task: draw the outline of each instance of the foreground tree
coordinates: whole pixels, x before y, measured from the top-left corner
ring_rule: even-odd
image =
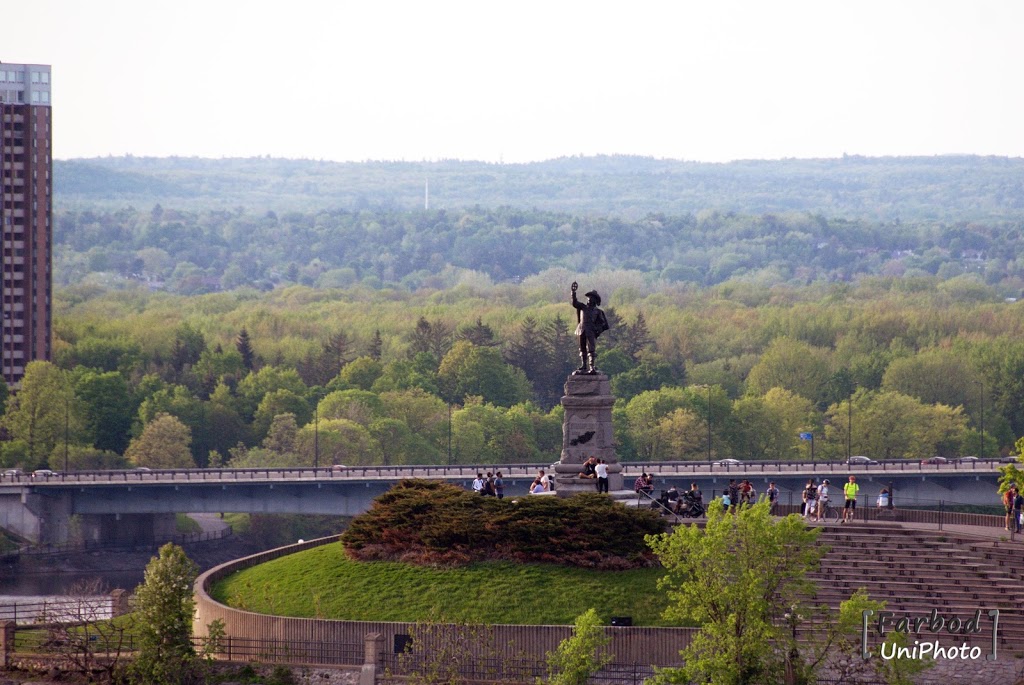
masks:
[[[595,610],[592,608],[576,618],[572,636],[560,642],[555,651],[547,654],[549,673],[548,683],[552,685],[583,685],[612,660],[613,656],[604,652],[610,641]]]
[[[159,550],[159,556],[151,560],[146,569],[144,582],[136,589],[135,617],[137,621],[138,651],[131,668],[132,682],[149,685],[182,685],[195,681],[196,654],[191,641],[194,606],[192,588],[199,569],[186,555],[181,547],[168,543]]]
[[[782,682],[786,658],[773,646],[786,644],[783,616],[813,587],[806,575],[819,564],[827,549],[816,543],[820,530],[808,529],[795,514],[777,521],[770,515],[767,501],[739,509],[734,515],[726,512],[717,500],[708,507],[706,527],[680,526],[674,532],[646,538],[668,572],[660,585],[669,592],[665,618],[696,623],[702,628],[682,654],[685,666],[661,670],[655,679],[659,683],[710,683],[725,685]]]

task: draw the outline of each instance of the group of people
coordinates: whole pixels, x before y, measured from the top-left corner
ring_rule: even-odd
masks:
[[[538,494],[554,490],[554,480],[548,476],[542,468],[532,482],[529,490],[530,494]]]
[[[579,477],[589,479],[595,479],[598,493],[609,493],[608,465],[606,461],[591,455],[583,464]]]
[[[723,493],[722,500],[723,505],[728,509],[733,510],[741,505],[753,503],[757,501],[757,492],[750,480],[744,479],[738,483],[735,479],[730,479],[729,483],[726,489]]]
[[[830,479],[823,479],[820,484],[815,483],[815,479],[809,478],[802,494],[803,508],[802,515],[807,520],[820,521],[825,518],[825,510],[830,505],[831,496]],[[843,485],[844,502],[843,515],[840,523],[852,522],[854,518],[860,486],[856,481],[856,476],[850,475],[847,483]]]
[[[504,496],[504,484],[501,471],[493,472],[487,472],[485,477],[483,473],[478,473],[472,484],[473,491],[484,496],[494,496],[502,500]]]
[[[1022,494],[1015,483],[1010,483],[1010,486],[1004,494],[1002,499],[1006,514],[1006,521],[1005,530],[1010,531],[1012,525],[1012,530],[1016,533],[1021,533],[1024,526],[1024,522],[1022,522],[1022,510],[1024,510],[1024,494]]]

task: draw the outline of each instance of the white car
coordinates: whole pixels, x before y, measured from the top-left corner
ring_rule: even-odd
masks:
[[[58,475],[53,471],[49,469],[38,469],[32,472],[32,478],[40,478],[47,479],[50,477]]]
[[[740,460],[730,458],[726,458],[713,462],[712,466],[735,466],[743,464]]]
[[[875,460],[869,458],[869,457],[861,455],[856,455],[849,458],[846,463],[851,464],[874,465],[880,463]]]

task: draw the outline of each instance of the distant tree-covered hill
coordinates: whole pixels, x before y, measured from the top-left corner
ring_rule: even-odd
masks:
[[[564,158],[528,164],[497,164],[463,161],[342,163],[264,158],[228,159],[115,157],[56,161],[54,171],[57,206],[65,209],[169,206],[179,209],[233,209],[291,211],[387,209],[404,210],[425,208],[428,184],[430,209],[511,206],[577,214],[599,214],[638,218],[652,212],[673,215],[712,211],[752,214],[791,212],[819,213],[828,217],[861,218],[888,221],[1013,219],[1024,214],[1024,158],[957,156],[889,158],[845,157],[841,159],[746,161],[718,164],[624,156]]]
[[[564,276],[602,271],[628,272],[642,290],[657,282],[710,286],[737,279],[764,289],[780,283],[801,285],[818,281],[847,282],[863,276],[937,276],[973,293],[980,301],[1021,296],[1024,285],[1024,263],[1017,259],[1024,225],[1019,221],[908,223],[841,219],[806,213],[751,215],[715,212],[679,215],[652,214],[640,219],[578,215],[512,208],[447,210],[334,210],[253,213],[243,209],[186,211],[156,206],[152,209],[58,211],[54,229],[54,277],[60,285],[70,285],[93,279],[105,285],[144,280],[151,288],[185,294],[198,294],[247,286],[265,290],[296,284],[325,288],[362,284],[371,288],[399,286],[407,290],[452,287],[463,282],[518,282],[554,269]]]

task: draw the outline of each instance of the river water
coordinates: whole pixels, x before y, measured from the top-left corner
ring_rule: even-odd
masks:
[[[105,590],[122,589],[132,591],[143,581],[143,570],[132,571],[86,572],[60,573],[10,573],[0,572],[0,604],[8,597],[45,596],[63,596],[75,587],[98,579]]]
[[[120,588],[132,591],[143,579],[143,571],[122,571],[79,573],[9,573],[9,567],[0,570],[0,622],[13,620],[20,624],[33,623],[44,616],[50,620],[86,615],[98,619],[109,617],[110,613],[109,591]],[[84,587],[90,588],[84,595],[74,590]],[[96,596],[92,594],[98,590],[103,594]]]

